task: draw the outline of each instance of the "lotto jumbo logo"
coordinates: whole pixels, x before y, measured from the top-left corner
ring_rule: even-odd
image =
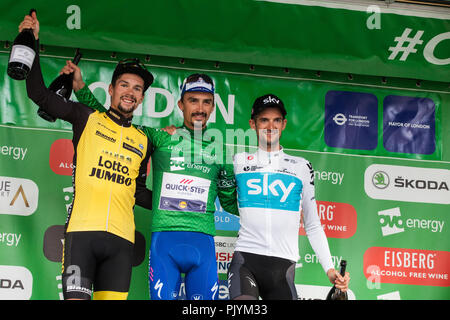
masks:
[[[38,204],[39,190],[36,184],[32,180],[10,177],[0,177],[0,214],[18,215],[23,216],[28,216],[32,214],[36,211]]]
[[[364,188],[367,195],[373,199],[392,200],[410,202],[432,203],[439,204],[450,204],[450,170],[444,169],[425,168],[388,165],[372,164],[365,170],[364,179]]]

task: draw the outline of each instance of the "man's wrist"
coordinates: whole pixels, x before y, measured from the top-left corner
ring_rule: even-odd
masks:
[[[80,81],[82,82],[77,82],[77,84],[78,85],[74,86],[73,90],[74,88],[74,92],[76,92],[84,88],[85,86],[85,85],[84,81]]]

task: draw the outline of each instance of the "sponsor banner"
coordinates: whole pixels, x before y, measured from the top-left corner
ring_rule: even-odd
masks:
[[[26,268],[22,266],[18,266],[0,265],[0,300],[28,300],[31,298],[33,287],[33,277],[30,271]]]
[[[13,215],[28,216],[34,213],[38,207],[39,189],[35,182],[29,179],[0,176],[0,214]]]
[[[446,251],[442,251],[415,249],[392,248],[382,247],[370,247],[364,254],[364,274],[367,279],[374,283],[386,283],[416,285],[446,287],[450,286],[449,270],[450,260],[450,252]]]
[[[73,145],[71,140],[67,139],[58,139],[51,145],[49,159],[49,164],[51,169],[55,174],[72,176],[74,150]]]
[[[298,299],[301,300],[325,300],[328,294],[332,287],[332,285],[328,286],[307,285],[303,284],[296,284],[295,286],[297,291]],[[348,299],[351,300],[356,300],[356,297],[353,291],[349,288],[347,291]]]
[[[422,98],[388,95],[383,102],[383,144],[385,149],[392,152],[418,154],[433,154],[436,148],[435,127],[435,105],[434,101],[428,98]]]
[[[179,174],[170,173],[166,173],[163,174],[160,204],[159,208],[163,210],[198,212],[206,213],[208,194],[211,181],[206,179]]]
[[[367,195],[374,199],[402,201],[441,204],[450,204],[450,170],[442,169],[427,168],[389,165],[372,164],[365,170],[364,177],[364,188]]]
[[[0,156],[2,159],[4,158],[23,161],[27,153],[28,149],[29,148],[24,148],[19,146],[7,145],[0,145]]]
[[[334,238],[350,238],[355,234],[357,227],[357,214],[355,209],[352,205],[345,203],[339,203],[323,201],[316,201],[319,216],[326,235],[327,237]],[[306,235],[303,222],[302,220],[299,231],[299,235]]]
[[[231,237],[215,236],[214,239],[216,251],[216,258],[218,269],[218,274],[227,274],[229,266],[233,257],[235,247],[236,237]]]
[[[326,144],[331,147],[352,149],[365,150],[373,150],[377,147],[378,129],[378,103],[377,98],[374,94],[370,94],[357,92],[335,91],[328,91],[325,97],[325,116],[324,135]]]
[[[155,80],[133,117],[133,124],[158,128],[173,124],[178,126],[184,122],[177,106],[180,84],[187,75],[205,69],[215,82],[215,110],[208,124],[223,134],[223,145],[246,148],[254,133],[249,127],[250,107],[257,96],[270,92],[282,98],[287,110],[287,125],[280,141],[287,154],[303,157],[312,162],[317,200],[318,211],[327,236],[334,266],[338,269],[341,258],[347,260],[352,280],[350,286],[359,299],[373,299],[398,289],[391,286],[376,291],[367,285],[363,269],[364,253],[372,247],[384,247],[387,241],[395,248],[416,248],[438,252],[449,252],[448,223],[450,152],[449,141],[450,117],[448,88],[408,86],[408,80],[398,78],[394,85],[388,76],[387,84],[359,81],[357,76],[351,81],[329,81],[324,72],[311,81],[303,77],[299,81],[293,73],[257,73],[237,65],[216,68],[190,62],[167,66],[150,57]],[[51,123],[44,121],[36,115],[37,106],[27,98],[23,82],[13,81],[6,76],[0,79],[0,259],[0,265],[24,266],[39,276],[33,279],[32,299],[57,299],[61,295],[59,258],[61,229],[50,227],[64,225],[74,194],[71,175],[72,155],[64,155],[63,144],[67,148],[72,137],[71,124],[61,120]],[[107,89],[115,64],[108,59],[110,53],[97,52],[99,57],[105,55],[103,60],[93,60],[87,55],[80,63],[84,79],[101,103],[108,107],[111,101]],[[239,218],[224,211],[216,199],[215,221],[217,236],[227,238],[216,243],[228,243],[229,247],[217,247],[219,276],[224,281],[233,250],[231,245],[237,236]],[[329,283],[319,262],[306,237],[298,236],[301,259],[297,266],[296,283],[329,287]],[[162,194],[176,210],[199,209],[207,200],[189,186],[202,187],[202,183],[185,181],[168,179],[167,192]],[[148,299],[148,267],[145,250],[140,249],[135,261],[144,261],[133,269],[129,299]],[[419,293],[415,284],[402,284],[401,299],[450,299],[447,286],[425,285]],[[262,175],[259,182],[252,181],[248,191],[277,192],[278,198],[273,194],[273,201],[290,200],[289,181],[267,180]],[[55,77],[66,61],[68,47],[52,56],[47,46],[41,62],[46,83]],[[135,205],[136,228],[141,231],[146,244],[150,239],[151,212]],[[199,164],[184,162],[184,158],[173,155],[169,167],[175,175],[189,166],[208,175],[210,169]],[[105,153],[96,162],[95,178],[103,176],[99,169],[114,169],[114,160]],[[326,133],[333,125],[337,134],[360,135],[366,138],[346,137],[343,144],[332,148],[333,135]],[[0,53],[0,65],[6,75],[7,53]],[[333,105],[347,118],[345,124],[339,125],[344,119],[333,114]],[[403,139],[401,133],[417,134],[418,139]],[[376,120],[372,119],[373,94],[376,98]],[[123,140],[134,148],[133,154],[138,155],[140,148],[129,141]],[[391,269],[379,265],[381,276]],[[10,205],[17,194],[14,204],[20,210],[13,212]],[[152,190],[152,173],[147,180],[147,187]],[[355,105],[359,97],[364,106],[359,110]],[[377,147],[370,136],[376,130]],[[329,99],[328,92],[335,92],[334,101]],[[108,145],[106,136],[96,136]],[[331,114],[325,122],[325,110]],[[213,136],[220,141],[220,134]]]
[[[387,236],[404,232],[408,230],[425,230],[429,231],[433,233],[444,233],[445,220],[416,217],[408,218],[404,218],[399,207],[389,209],[378,211],[379,220],[381,227],[381,231],[383,236]]]
[[[377,296],[377,300],[401,300],[400,293],[399,291],[393,291],[395,292],[391,292],[384,294],[382,294]]]
[[[240,219],[238,216],[231,214],[227,212],[221,207],[219,199],[218,200],[218,196],[215,201],[215,205],[216,209],[214,216],[216,230],[225,231],[238,231],[240,227]]]
[[[188,7],[183,0],[141,2],[139,10],[128,12],[125,4],[111,6],[107,0],[98,0],[94,3],[88,0],[68,1],[49,0],[43,5],[36,7],[48,27],[41,31],[46,46],[64,47],[69,44],[81,48],[147,55],[157,62],[159,56],[216,61],[227,63],[231,62],[276,67],[283,68],[296,68],[358,74],[366,74],[396,78],[401,77],[447,82],[450,68],[448,14],[446,10],[432,10],[422,6],[391,3],[388,7],[384,3],[363,1],[257,0],[231,0],[225,1],[191,0]],[[0,6],[2,17],[2,32],[0,40],[12,42],[17,34],[17,17],[23,17],[24,8],[33,7],[31,1],[17,3],[12,0],[4,0]],[[203,23],[186,28],[185,21],[198,14],[202,15]],[[99,25],[97,21],[105,21],[114,16],[122,16],[114,25]],[[253,18],[249,24],[249,15]]]

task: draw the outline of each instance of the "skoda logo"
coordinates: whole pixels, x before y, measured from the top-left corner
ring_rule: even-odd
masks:
[[[384,189],[388,187],[389,183],[389,177],[385,172],[381,171],[376,171],[378,172],[375,172],[372,178],[372,182],[375,187],[379,189]]]
[[[341,126],[344,125],[347,121],[347,119],[344,114],[340,113],[336,114],[333,118],[333,120],[337,125]]]

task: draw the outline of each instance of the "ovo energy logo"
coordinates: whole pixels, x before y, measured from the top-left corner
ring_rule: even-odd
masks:
[[[428,219],[415,218],[411,218],[403,219],[399,207],[389,209],[380,211],[378,213],[380,220],[382,235],[385,236],[401,233],[408,229],[420,230],[426,230],[430,231],[434,233],[442,233],[445,221]]]

